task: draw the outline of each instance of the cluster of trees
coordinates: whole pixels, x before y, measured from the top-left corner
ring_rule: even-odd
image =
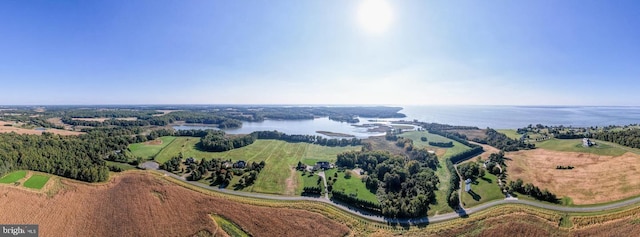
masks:
[[[89,182],[99,182],[107,180],[109,176],[109,169],[104,159],[114,152],[114,150],[126,148],[128,144],[128,139],[121,137],[110,137],[104,133],[93,133],[80,136],[61,136],[45,132],[43,135],[27,135],[11,133],[0,134],[0,162],[8,164],[14,169],[25,169],[44,172],[69,178]]]
[[[406,150],[406,151],[410,151],[413,150],[413,140],[409,138],[399,137],[397,137],[396,140],[396,146],[400,147]]]
[[[427,143],[432,146],[443,147],[447,148],[452,147],[454,146],[452,141],[446,142],[435,142],[431,141]]]
[[[470,162],[462,164],[461,164],[457,167],[463,179],[470,179],[474,180],[485,175],[485,171],[480,166],[477,162]]]
[[[198,145],[200,149],[207,151],[216,152],[226,151],[246,146],[252,144],[256,139],[256,135],[248,135],[236,136],[230,137],[225,135],[225,132],[218,130],[210,130],[205,136],[201,137]]]
[[[237,162],[233,163],[231,160],[213,159],[209,160],[201,159],[199,163],[183,161],[183,156],[181,152],[179,155],[172,158],[161,165],[160,168],[171,172],[179,172],[184,173],[185,169],[180,167],[183,163],[187,168],[185,173],[191,173],[187,178],[192,181],[198,181],[208,176],[211,185],[221,185],[225,186],[229,184],[234,175],[242,175],[238,185],[244,187],[252,185],[257,178],[261,170],[263,170],[266,164],[264,161],[247,163],[244,167],[239,167]]]
[[[281,140],[289,142],[302,142],[320,145],[333,147],[338,146],[355,146],[363,144],[360,139],[354,138],[348,139],[344,138],[340,139],[332,138],[328,139],[321,136],[307,135],[289,135],[281,132],[275,131],[257,131],[250,134],[258,139],[270,139]]]
[[[486,165],[487,171],[493,174],[497,175],[501,173],[501,169],[497,166],[499,165],[504,168],[505,166],[506,168],[505,159],[505,154],[502,150],[498,153],[491,153],[486,163]]]
[[[522,179],[518,179],[515,181],[510,181],[508,185],[510,192],[518,192],[523,194],[528,195],[538,200],[547,201],[553,203],[558,203],[559,201],[556,195],[552,193],[547,189],[541,190],[536,186],[530,183],[524,184]]]
[[[486,138],[482,139],[477,138],[473,140],[483,144],[488,144],[501,150],[508,151],[517,151],[521,149],[534,149],[536,144],[526,143],[525,141],[512,139],[507,136],[506,135],[495,130],[487,127],[486,132]]]
[[[429,204],[435,200],[435,193],[436,187],[439,182],[438,178],[428,166],[420,160],[412,160],[408,161],[401,157],[392,155],[385,151],[351,151],[338,154],[336,164],[341,167],[353,168],[357,165],[370,175],[363,178],[368,189],[372,191],[377,191],[377,195],[381,204],[380,211],[384,216],[399,217],[410,217],[423,216],[429,210]]]

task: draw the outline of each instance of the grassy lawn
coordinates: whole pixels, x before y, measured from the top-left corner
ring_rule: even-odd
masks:
[[[462,201],[465,207],[470,207],[490,201],[494,200],[503,199],[505,197],[500,189],[496,176],[487,172],[483,178],[478,178],[475,183],[471,185],[472,194],[468,193],[464,191],[464,182],[463,180],[461,186],[462,192]]]
[[[544,141],[535,143],[536,147],[549,150],[560,151],[573,152],[590,153],[599,155],[612,156],[619,156],[631,150],[615,144],[609,143],[604,142],[596,140],[597,146],[587,147],[582,147],[582,139],[551,139]]]
[[[495,131],[497,131],[506,135],[507,137],[518,140],[522,137],[522,134],[518,134],[517,131],[518,130],[510,129],[498,129]]]
[[[446,160],[453,155],[469,150],[470,148],[460,143],[439,135],[429,133],[426,131],[411,131],[400,134],[400,136],[412,139],[414,142],[414,146],[419,147],[425,147],[428,149],[437,149],[440,147],[429,146],[428,141],[439,142],[446,142],[453,141],[454,146],[450,148],[446,148],[446,151],[443,156],[438,157],[440,165],[435,172],[439,179],[440,183],[436,192],[436,203],[431,205],[427,215],[431,215],[453,212],[453,209],[449,207],[446,200],[449,187],[450,174],[446,167]],[[427,138],[426,142],[420,141],[423,136]]]
[[[170,136],[167,136],[163,137],[157,138],[162,141],[162,143],[157,145],[148,144],[142,143],[137,143],[129,145],[129,149],[132,153],[133,155],[137,157],[141,157],[144,159],[150,159],[157,154],[165,147],[169,145],[177,137]]]
[[[27,172],[24,170],[18,170],[20,171],[15,171],[10,173],[6,175],[0,179],[0,183],[13,183],[25,177]]]
[[[250,236],[234,223],[225,218],[222,217],[218,215],[212,215],[213,220],[214,220],[219,227],[230,236],[235,237],[248,237]]]
[[[292,191],[301,190],[303,183],[299,175],[293,175],[295,187],[287,187],[286,182],[287,178],[291,175],[291,167],[295,167],[299,161],[308,164],[313,164],[319,160],[334,162],[337,154],[350,150],[360,150],[360,146],[334,147],[328,147],[305,143],[289,143],[284,141],[274,140],[257,140],[252,144],[248,146],[224,152],[209,152],[201,151],[196,148],[199,138],[187,137],[177,137],[171,144],[160,151],[156,157],[157,162],[162,163],[182,152],[184,157],[194,157],[196,160],[218,158],[235,160],[244,160],[248,162],[256,161],[254,162],[266,161],[266,166],[260,173],[256,181],[253,185],[242,189],[246,191],[277,194],[284,194],[288,188]]]
[[[327,180],[330,176],[333,181],[334,179],[333,189],[341,191],[347,194],[355,193],[359,199],[366,200],[375,203],[379,203],[375,193],[370,192],[366,187],[365,183],[357,176],[352,174],[351,178],[345,178],[345,172],[340,172],[336,169],[331,169],[324,172],[326,173]],[[335,176],[336,172],[338,174],[336,179]]]
[[[39,189],[41,189],[48,181],[50,177],[49,175],[35,174],[33,174],[28,180],[24,182],[24,186],[28,188]]]
[[[121,168],[123,171],[135,169],[137,168],[133,166],[128,164],[124,163],[109,161],[105,161],[107,165],[115,166]]]
[[[308,172],[305,172],[304,176],[301,171],[297,171],[296,174],[298,174],[301,180],[301,185],[296,186],[296,195],[301,195],[304,187],[315,187],[317,186],[323,188],[324,184],[321,180],[320,185],[318,185],[318,179],[321,177],[316,174],[315,172],[313,175],[309,175],[312,173]]]

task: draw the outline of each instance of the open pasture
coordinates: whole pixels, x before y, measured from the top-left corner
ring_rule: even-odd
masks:
[[[567,196],[572,198],[574,204],[593,204],[614,201],[640,195],[640,155],[628,152],[618,156],[611,156],[588,153],[555,151],[546,149],[534,149],[507,153],[507,163],[510,180],[522,179],[526,183],[530,182],[541,188],[547,188],[560,197]],[[575,168],[568,170],[556,169],[556,166],[572,166]]]
[[[276,140],[257,140],[252,144],[248,146],[224,152],[208,152],[197,150],[197,144],[200,138],[186,137],[178,137],[169,145],[160,151],[156,157],[157,162],[162,163],[168,160],[172,157],[182,153],[184,157],[193,157],[198,160],[203,159],[211,159],[215,158],[230,159],[234,161],[241,160],[249,162],[257,162],[266,161],[266,166],[260,173],[256,182],[252,185],[242,190],[247,191],[278,194],[294,193],[303,183],[295,172],[291,172],[291,168],[296,166],[299,161],[312,166],[316,161],[324,161],[335,162],[337,154],[351,150],[361,150],[360,146],[332,147],[321,146],[307,143],[292,143]],[[287,185],[287,178],[292,179],[288,182],[298,184],[293,187]]]

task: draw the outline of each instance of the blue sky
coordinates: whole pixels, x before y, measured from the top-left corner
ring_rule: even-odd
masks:
[[[164,0],[142,1],[28,1],[0,1],[0,80],[3,89],[0,95],[0,104],[344,104],[597,105],[640,105],[640,26],[640,5],[634,1],[437,1],[407,0],[387,1],[392,15],[389,27],[382,33],[367,32],[356,18],[361,1],[339,0],[295,1],[168,1]]]

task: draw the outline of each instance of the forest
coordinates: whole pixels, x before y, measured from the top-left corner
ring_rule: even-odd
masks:
[[[369,174],[363,178],[368,189],[377,193],[380,204],[381,214],[392,217],[411,217],[424,216],[429,209],[429,205],[435,200],[435,192],[437,184],[440,182],[432,169],[428,167],[425,163],[419,160],[412,160],[406,161],[401,157],[393,155],[385,151],[352,151],[339,154],[335,165],[351,169],[357,166],[361,168]],[[370,209],[373,207],[365,202],[358,204]],[[356,202],[356,200],[351,200],[351,202]]]
[[[128,161],[133,157],[127,157],[125,151],[132,138],[128,136],[122,136],[112,132],[96,131],[79,136],[62,136],[44,132],[43,135],[26,135],[11,133],[0,133],[0,160],[5,164],[11,166],[11,170],[24,169],[39,171],[88,182],[99,182],[107,180],[109,176],[109,167],[104,160]]]

